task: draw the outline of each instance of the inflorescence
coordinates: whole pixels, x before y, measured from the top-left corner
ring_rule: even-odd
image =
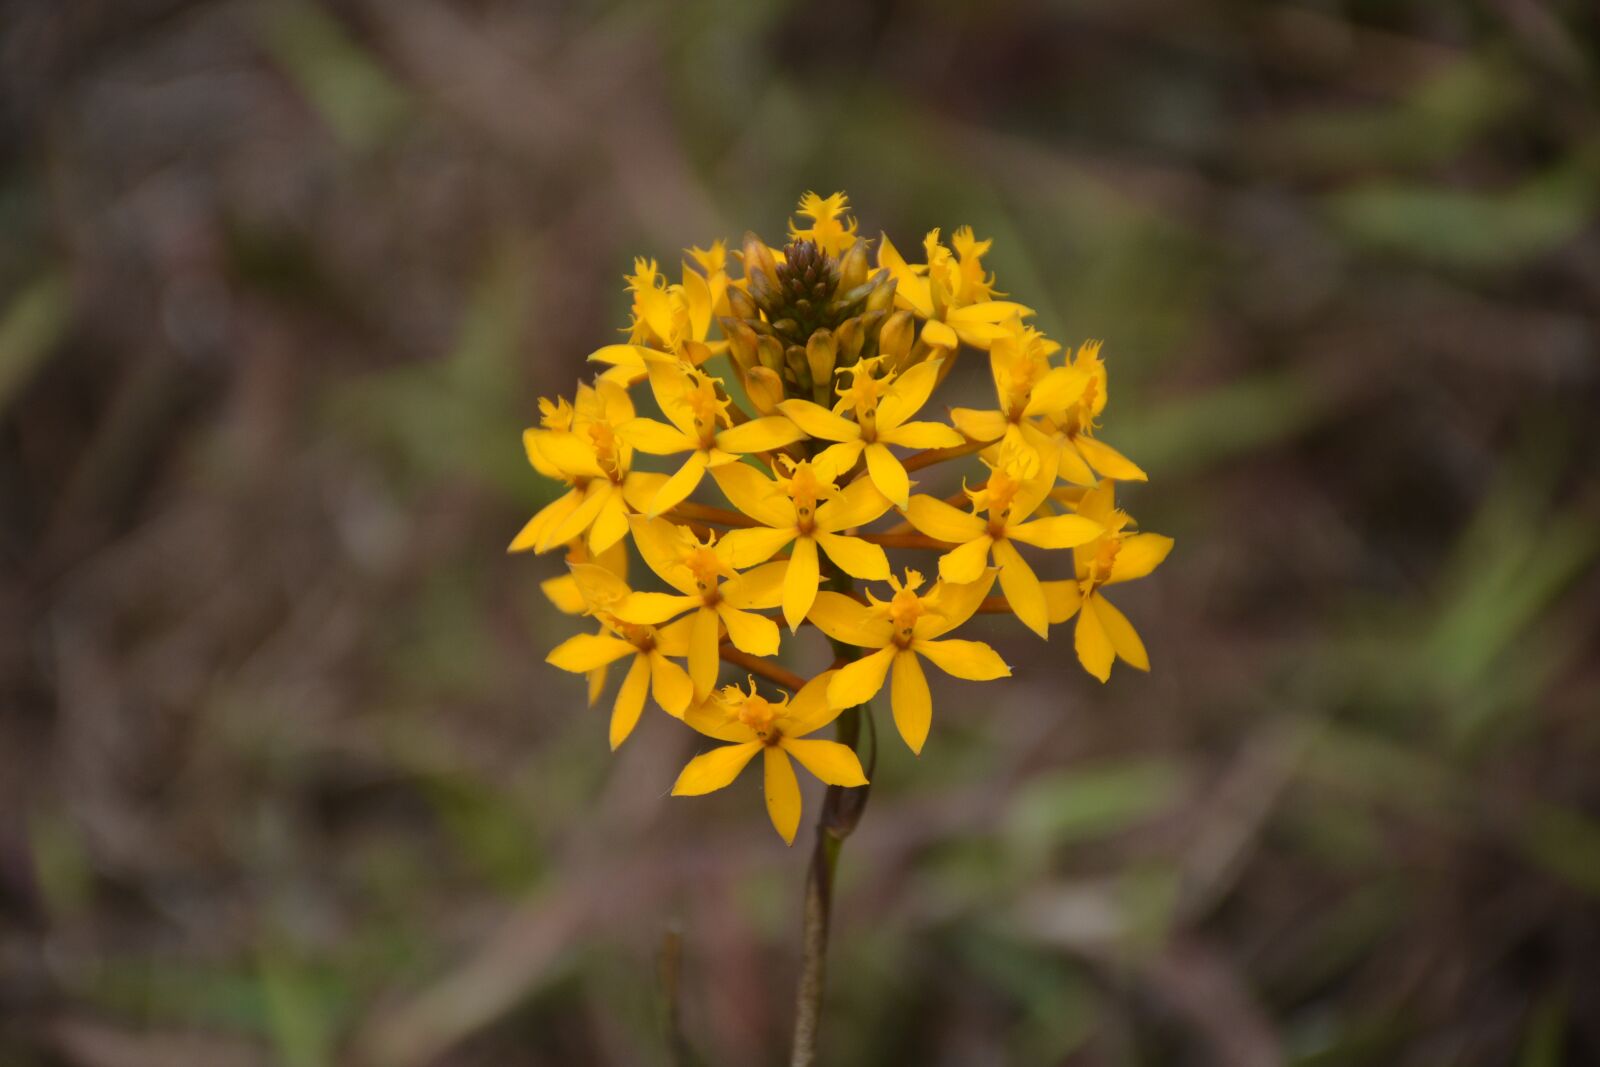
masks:
[[[648,700],[722,745],[690,761],[673,794],[698,795],[724,787],[760,752],[769,814],[786,843],[794,839],[802,801],[791,759],[832,786],[864,786],[866,775],[852,747],[810,735],[887,687],[893,719],[906,745],[919,754],[931,730],[932,708],[924,661],[955,677],[982,682],[1009,676],[1010,668],[988,644],[949,636],[978,612],[1009,613],[1040,637],[1075,617],[1074,646],[1083,668],[1104,683],[1116,658],[1147,671],[1145,645],[1105,589],[1149,574],[1171,551],[1171,538],[1139,531],[1115,502],[1115,482],[1146,480],[1145,472],[1095,434],[1109,394],[1098,340],[1068,352],[1027,322],[1033,309],[1003,298],[981,262],[991,245],[961,227],[946,246],[935,229],[923,240],[924,263],[910,263],[882,236],[873,262],[844,196],[805,194],[781,251],[749,233],[731,255],[721,241],[689,251],[680,282],[669,284],[654,261],[635,260],[629,339],[591,354],[605,369],[571,399],[540,400],[540,425],[523,433],[529,463],[568,491],[528,521],[509,550],[564,551],[570,570],[542,586],[559,610],[592,618],[597,629],[563,641],[548,657],[555,667],[587,675],[591,705],[600,699],[612,664],[629,663],[613,703],[609,739],[614,749],[630,735]],[[987,352],[995,391],[993,407],[950,409],[948,423],[918,418],[962,350]],[[830,669],[804,680],[776,663],[784,638],[809,624],[831,640],[838,656]],[[946,500],[917,492],[913,472],[963,459],[981,470],[981,481]],[[885,549],[938,553],[935,581],[908,567],[897,577]],[[727,663],[791,691],[781,697],[717,682]],[[635,591],[628,582],[629,539],[667,591]],[[667,421],[638,416],[629,390],[645,384]],[[690,499],[709,477],[730,508]],[[665,471],[634,469],[640,455],[667,457]],[[1042,579],[1018,546],[1030,547],[1042,570],[1064,576]],[[740,260],[742,277],[729,277],[729,259]],[[891,527],[864,529],[892,514]]]

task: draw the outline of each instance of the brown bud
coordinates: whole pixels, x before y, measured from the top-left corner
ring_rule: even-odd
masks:
[[[727,295],[730,309],[735,317],[746,319],[756,319],[759,313],[756,304],[746,292],[737,286],[731,285],[727,289]]]
[[[789,377],[802,393],[811,393],[812,384],[806,350],[799,345],[791,345],[785,351],[785,365]]]
[[[771,415],[777,412],[779,403],[785,398],[783,382],[777,372],[765,366],[756,366],[745,375],[745,387],[752,404],[761,415]]]

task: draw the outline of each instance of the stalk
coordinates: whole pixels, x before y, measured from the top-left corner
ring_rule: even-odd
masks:
[[[796,1020],[790,1067],[812,1067],[817,1061],[817,1043],[826,984],[826,954],[830,929],[835,876],[843,843],[860,821],[870,792],[870,786],[850,788],[829,785],[826,790],[805,885],[802,940],[802,962],[797,995]],[[876,741],[870,703],[846,709],[836,721],[836,739],[861,754],[864,741],[870,743],[863,763],[869,782],[875,769]],[[832,589],[849,593],[853,584],[845,575],[833,574],[827,584]],[[838,662],[856,658],[857,650],[833,641]]]

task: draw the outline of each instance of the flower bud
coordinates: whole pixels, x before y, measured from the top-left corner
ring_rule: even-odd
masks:
[[[879,280],[867,298],[865,308],[869,311],[887,311],[893,307],[896,284],[896,280],[886,272],[881,275]]]
[[[791,345],[785,351],[785,364],[789,377],[795,384],[801,393],[808,394],[812,391],[812,381],[808,364],[806,349],[796,345]]]
[[[805,351],[809,369],[813,383],[831,383],[837,358],[837,344],[833,333],[824,327],[815,331],[808,340]]]
[[[769,247],[753,231],[747,231],[743,240],[743,249],[745,276],[754,284],[757,277],[764,277],[775,289],[778,281],[776,261]]]
[[[782,380],[776,372],[764,366],[756,366],[745,375],[745,387],[752,404],[761,415],[771,415],[777,412],[779,403],[785,398],[784,388]]]
[[[915,335],[915,324],[912,314],[909,310],[899,310],[888,316],[880,328],[878,342],[879,354],[890,357],[891,365],[898,368],[904,365]]]
[[[863,323],[860,317],[853,317],[840,324],[834,334],[837,351],[835,365],[850,366],[859,360],[864,339]]]
[[[728,340],[730,357],[741,373],[748,374],[751,368],[759,364],[756,334],[742,321],[722,316],[718,321],[723,333]]]
[[[782,373],[784,365],[784,349],[782,343],[775,337],[768,335],[760,335],[757,342],[757,349],[759,364],[777,372]]]
[[[858,239],[844,254],[839,261],[840,280],[838,286],[839,291],[847,291],[856,288],[867,280],[869,268],[866,241]]]
[[[726,292],[730,310],[735,317],[746,319],[756,319],[759,314],[756,304],[744,290],[734,285],[729,285]]]

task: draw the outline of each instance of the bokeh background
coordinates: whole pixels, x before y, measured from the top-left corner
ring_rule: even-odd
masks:
[[[934,737],[920,761],[887,744],[863,827],[844,850],[823,1057],[828,1064],[1507,1065],[1600,1063],[1600,15],[1584,0],[1029,3],[422,3],[415,0],[39,0],[0,7],[0,1063],[45,1067],[665,1065],[660,949],[679,937],[682,1032],[706,1065],[780,1063],[790,1027],[806,841],[785,850],[765,821],[756,780],[696,802],[664,795],[697,738],[657,713],[615,758],[577,680],[541,663],[570,626],[538,594],[560,562],[502,552],[549,491],[520,454],[537,396],[571,390],[585,355],[627,323],[621,276],[637,253],[674,265],[682,247],[755,228],[776,240],[800,191],[848,189],[864,228],[915,249],[925,228],[969,223],[996,242],[990,265],[1056,337],[1106,337],[1113,397],[1103,433],[1153,474],[1126,497],[1143,526],[1178,538],[1169,563],[1120,597],[1156,663],[1101,687],[1071,664],[1069,633],[1047,646],[993,618],[978,626],[1020,669],[1010,684],[939,688]],[[941,400],[976,400],[982,367],[966,367]]]

